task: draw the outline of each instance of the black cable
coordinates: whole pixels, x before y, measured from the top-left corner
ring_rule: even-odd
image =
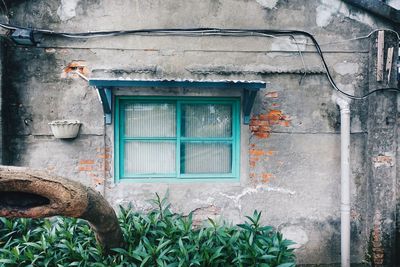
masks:
[[[298,30],[278,30],[270,29],[266,30],[260,29],[231,29],[209,28],[188,28],[184,29],[180,28],[158,29],[145,29],[116,31],[102,31],[74,33],[64,32],[57,32],[49,30],[39,29],[32,29],[6,24],[0,23],[0,27],[2,27],[10,30],[23,29],[31,30],[35,33],[59,36],[69,38],[93,38],[126,35],[156,35],[154,34],[171,35],[193,36],[202,35],[223,35],[236,36],[245,33],[251,36],[255,34],[255,36],[265,35],[282,36],[302,35],[310,38],[318,53],[325,69],[328,80],[334,89],[338,92],[353,100],[362,100],[377,92],[385,91],[400,92],[400,89],[396,88],[379,88],[361,96],[357,96],[346,93],[339,88],[334,81],[324,57],[323,52],[318,42],[312,34],[306,31]]]

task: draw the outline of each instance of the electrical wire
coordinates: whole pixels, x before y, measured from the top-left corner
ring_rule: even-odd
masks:
[[[400,36],[399,36],[398,32],[395,31],[391,29],[385,28],[380,28],[372,31],[368,34],[363,36],[358,36],[353,38],[340,40],[331,42],[319,43],[320,46],[343,43],[360,40],[366,39],[370,37],[373,33],[380,31],[388,31],[393,33],[396,34],[398,40],[400,40]],[[304,44],[310,46],[314,46],[314,44]]]
[[[288,36],[293,38],[294,35],[300,35],[309,38],[312,42],[322,62],[328,80],[333,88],[342,95],[354,100],[362,100],[377,92],[392,91],[400,93],[400,89],[396,88],[379,88],[361,96],[357,96],[349,94],[341,90],[336,84],[331,74],[320,45],[314,36],[309,32],[301,30],[285,30],[263,29],[232,29],[210,28],[188,28],[184,29],[180,28],[162,29],[142,29],[134,30],[112,31],[105,31],[83,32],[79,33],[57,32],[49,30],[24,28],[8,24],[0,23],[0,27],[10,30],[23,29],[31,30],[35,33],[46,35],[59,36],[69,38],[82,39],[117,36],[125,35],[158,36],[172,35],[177,36],[235,36],[259,36],[275,38],[282,36]],[[378,30],[374,30],[368,34],[368,35],[354,38],[351,40],[360,39],[364,39],[369,37]],[[396,32],[396,34],[399,39],[399,36]]]

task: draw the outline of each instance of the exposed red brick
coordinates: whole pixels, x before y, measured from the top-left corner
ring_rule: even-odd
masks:
[[[251,119],[249,125],[250,127],[259,126],[258,124],[258,120],[254,119]]]
[[[269,173],[262,173],[261,178],[262,178],[261,182],[264,183],[268,183],[273,176],[273,174]]]
[[[374,217],[374,226],[372,232],[372,259],[375,266],[383,265],[384,261],[384,252],[385,254],[381,240],[381,235],[382,237],[381,230],[381,215],[379,211],[377,211]]]
[[[113,156],[110,154],[98,154],[97,156],[98,158],[107,159],[111,158]]]
[[[268,126],[259,126],[259,129],[257,129],[261,132],[270,132],[271,130],[272,129]]]
[[[265,154],[266,153],[262,150],[254,149],[250,149],[249,153],[251,154],[249,155],[260,156],[261,156]]]
[[[274,155],[275,152],[276,154],[276,151],[270,150],[266,152],[266,155],[270,156]]]
[[[255,132],[259,130],[260,126],[250,126],[250,130],[253,132]]]
[[[282,117],[282,111],[278,110],[270,110],[266,116],[267,120],[272,121],[272,122],[279,121]]]
[[[93,171],[93,167],[90,165],[81,165],[83,166],[79,166],[78,169],[80,171]]]
[[[285,120],[281,120],[281,122],[280,120],[278,124],[285,127],[289,127],[290,125],[290,121]]]
[[[250,126],[256,127],[257,126],[267,126],[269,125],[268,121],[258,120],[253,120],[251,121],[250,122]]]
[[[63,71],[61,75],[62,78],[69,78],[67,77],[74,78],[80,78],[78,77],[80,76],[75,73],[78,72],[83,75],[88,76],[90,72],[87,66],[86,67],[86,62],[82,60],[76,60],[78,61],[73,61],[68,64],[63,70]]]
[[[269,137],[272,130],[271,127],[273,125],[279,125],[285,127],[289,127],[290,125],[290,121],[289,117],[285,115],[279,110],[274,109],[267,112],[269,113],[264,114],[260,114],[257,116],[253,116],[249,123],[250,125],[250,130],[253,134],[254,135],[259,138],[267,138]]]
[[[259,120],[267,121],[268,119],[267,115],[265,114],[259,114],[258,119],[259,117]]]
[[[93,160],[81,160],[80,159],[79,164],[95,164],[95,161]]]
[[[270,133],[255,133],[255,137],[256,136],[262,139],[264,138],[268,138],[270,135]]]

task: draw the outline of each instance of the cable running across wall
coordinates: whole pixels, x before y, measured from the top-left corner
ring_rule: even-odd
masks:
[[[309,32],[301,30],[285,30],[263,29],[232,29],[210,28],[188,28],[184,29],[180,28],[162,29],[144,29],[132,30],[110,31],[100,31],[75,33],[63,32],[56,32],[51,30],[26,28],[8,24],[0,23],[0,27],[10,30],[24,29],[32,31],[33,33],[46,35],[63,37],[67,38],[84,39],[116,36],[129,35],[152,36],[235,36],[255,36],[275,38],[282,36],[287,36],[292,37],[296,35],[305,36],[311,40],[322,62],[327,78],[331,85],[336,91],[349,98],[355,100],[363,100],[375,93],[387,91],[396,92],[400,93],[400,89],[394,87],[386,88],[379,88],[361,96],[357,96],[346,93],[337,86],[332,76],[328,66],[325,60],[323,52],[316,38]],[[372,35],[374,31],[365,36],[349,39],[350,40],[365,39]],[[396,32],[398,38],[400,37]]]

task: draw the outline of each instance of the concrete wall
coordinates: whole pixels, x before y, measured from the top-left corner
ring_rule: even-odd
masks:
[[[3,62],[4,58],[3,57],[5,50],[3,44],[3,40],[0,40],[0,163],[3,163],[3,123],[2,110],[3,102],[2,98],[3,90]]]
[[[168,191],[173,209],[186,214],[193,210],[197,221],[214,216],[237,224],[256,209],[264,212],[263,222],[276,227],[298,243],[297,255],[299,264],[331,264],[340,262],[340,121],[338,109],[331,99],[333,91],[323,73],[322,65],[310,41],[299,36],[297,45],[289,38],[245,37],[164,37],[122,36],[86,40],[40,37],[41,43],[36,47],[19,47],[8,44],[5,61],[4,110],[6,163],[45,169],[95,187],[115,206],[131,202],[136,209],[149,210],[148,199],[153,198],[155,192],[162,194]],[[72,63],[84,66],[86,75],[93,77],[118,77],[139,79],[168,78],[265,80],[269,88],[258,93],[250,125],[241,125],[241,182],[219,183],[140,183],[128,182],[114,183],[113,174],[114,125],[104,127],[103,112],[95,90],[75,74],[67,73]],[[9,4],[11,22],[23,26],[78,32],[118,29],[207,27],[238,28],[297,29],[312,32],[323,45],[327,62],[339,87],[351,94],[362,94],[368,91],[368,67],[369,39],[339,42],[357,36],[366,36],[372,29],[391,26],[340,1],[233,0],[181,1],[79,0],[25,1],[19,0]],[[367,135],[368,101],[359,101],[352,105],[351,165],[352,173],[352,262],[359,263],[369,259],[368,192],[368,169],[365,162]],[[190,90],[183,88],[168,89],[119,89],[115,94],[228,96],[241,94],[228,90]],[[83,122],[79,137],[69,141],[58,140],[53,137],[47,124],[54,119],[78,119]],[[272,128],[261,133],[256,126],[260,120],[267,120]],[[303,61],[308,72],[305,76]]]

